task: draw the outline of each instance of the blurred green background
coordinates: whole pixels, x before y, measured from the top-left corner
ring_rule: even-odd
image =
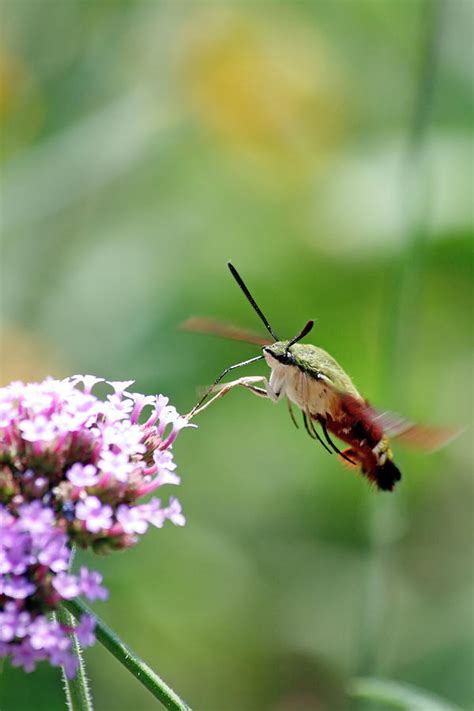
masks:
[[[472,416],[472,54],[473,3],[371,0],[309,2],[207,3],[1,0],[0,94],[2,201],[2,382],[87,372],[113,379],[136,378],[138,391],[166,393],[182,413],[192,408],[200,389],[229,364],[258,354],[254,347],[181,332],[176,327],[190,315],[206,315],[258,330],[258,321],[225,268],[229,258],[237,265],[278,333],[290,337],[312,316],[318,320],[310,339],[335,355],[370,401],[426,422],[468,425]],[[89,565],[102,571],[112,596],[95,610],[198,711],[322,711],[389,708],[367,701],[349,702],[343,690],[355,674],[411,683],[464,709],[473,708],[473,542],[472,429],[440,453],[425,456],[394,446],[403,479],[393,495],[378,494],[292,425],[285,408],[236,391],[198,418],[199,429],[182,432],[175,446],[187,527],[151,531],[136,548],[104,558],[86,557]],[[97,710],[148,711],[158,704],[99,644],[86,654]],[[59,673],[43,665],[30,676],[6,666],[0,689],[1,711],[63,709]],[[244,373],[265,374],[264,363]]]

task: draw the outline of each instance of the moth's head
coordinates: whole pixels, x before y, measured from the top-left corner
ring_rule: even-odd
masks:
[[[315,321],[309,320],[302,330],[291,340],[280,341],[276,340],[274,343],[264,346],[263,350],[263,354],[268,365],[273,368],[278,364],[291,366],[292,365],[300,366],[299,357],[306,348],[299,341],[307,335],[313,327]]]
[[[294,356],[292,353],[291,346],[289,348],[290,340],[278,341],[264,347],[263,350],[263,354],[267,363],[271,368],[278,364],[287,365],[295,365]]]

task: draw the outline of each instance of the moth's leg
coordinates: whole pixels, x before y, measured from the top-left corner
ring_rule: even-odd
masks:
[[[315,434],[314,435],[308,424],[308,419],[306,414],[303,410],[302,412],[302,416],[305,429],[310,437],[313,439],[317,438]]]
[[[277,376],[275,370],[273,370],[270,376],[269,380],[266,384],[267,392],[268,396],[272,401],[277,402],[285,393],[285,377]]]
[[[312,419],[310,414],[303,412],[303,420],[305,428],[308,433],[310,437],[316,440],[331,454],[333,453],[322,439],[319,434],[315,428],[314,423]]]
[[[307,408],[303,413],[303,420],[305,428],[309,435],[311,437],[319,442],[328,453],[332,454],[331,451],[322,439],[315,427],[313,419],[309,410],[310,396],[310,385],[309,378],[305,373],[301,373],[302,380],[301,385],[304,389],[306,402],[308,403]]]
[[[333,442],[330,437],[327,431],[326,426],[323,420],[320,420],[320,422],[323,432],[328,443],[334,451],[338,454],[344,459],[353,465],[357,465],[357,462],[355,462],[346,455],[340,450],[338,448]]]
[[[291,402],[289,398],[287,398],[287,404],[289,413],[292,421],[296,428],[299,429],[299,426],[296,420],[292,407]]]
[[[187,415],[187,419],[190,419],[205,410],[211,404],[225,395],[236,386],[242,386],[248,389],[255,394],[262,397],[268,397],[267,391],[266,389],[257,387],[256,383],[260,382],[266,385],[267,379],[263,376],[247,376],[224,384],[220,387],[214,396],[204,404],[197,408],[195,408]]]
[[[248,379],[242,378],[243,382],[235,383],[244,387],[256,395],[264,398],[268,399],[268,395],[267,388],[262,388],[255,385],[251,382],[244,382]]]
[[[218,377],[208,388],[204,394],[198,402],[193,408],[187,416],[189,420],[194,414],[196,412],[201,409],[201,407],[210,394],[215,390],[218,385],[228,373],[235,369],[255,362],[261,360],[264,356],[257,356],[247,360],[230,366],[225,369]]]

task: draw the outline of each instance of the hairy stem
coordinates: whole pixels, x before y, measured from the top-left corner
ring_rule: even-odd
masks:
[[[63,684],[66,696],[66,700],[69,711],[93,711],[93,705],[82,652],[80,645],[75,634],[71,631],[70,636],[72,644],[72,651],[79,661],[79,666],[75,677],[70,680],[67,676],[64,668],[62,668],[62,674]],[[55,614],[57,620],[62,626],[74,627],[74,618],[64,607],[60,607]]]
[[[63,603],[64,607],[78,619],[84,614],[93,617],[96,623],[95,633],[99,642],[111,652],[116,658],[123,665],[135,676],[137,680],[151,692],[155,698],[161,702],[165,708],[171,711],[191,711],[190,707],[135,653],[84,603],[76,599]]]
[[[74,632],[70,632],[69,636],[71,640],[71,648],[79,663],[76,675],[73,679],[69,679],[63,666],[61,670],[62,672],[63,685],[66,696],[66,701],[69,711],[93,711],[93,707],[92,698],[86,673],[85,664],[79,642]],[[55,613],[56,620],[63,626],[70,628],[74,628],[74,618],[62,605]],[[69,572],[71,572],[76,551],[75,546],[72,546],[69,562]]]

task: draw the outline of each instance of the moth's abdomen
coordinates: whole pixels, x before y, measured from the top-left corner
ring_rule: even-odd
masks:
[[[381,490],[390,492],[401,478],[400,471],[394,463],[388,439],[384,436],[383,429],[366,416],[367,406],[362,400],[360,410],[357,403],[353,403],[352,411],[341,410],[339,417],[335,420],[329,417],[326,421],[327,429],[340,439],[351,446],[345,451],[344,455],[359,465],[362,473]]]
[[[349,447],[342,452],[345,458],[341,458],[342,463],[350,468],[356,468],[360,467],[361,473],[377,486],[378,489],[384,491],[392,491],[397,483],[401,478],[401,473],[391,458],[387,458],[383,464],[378,464],[372,452],[364,452],[359,449]],[[350,464],[348,460],[354,461],[354,465]]]

